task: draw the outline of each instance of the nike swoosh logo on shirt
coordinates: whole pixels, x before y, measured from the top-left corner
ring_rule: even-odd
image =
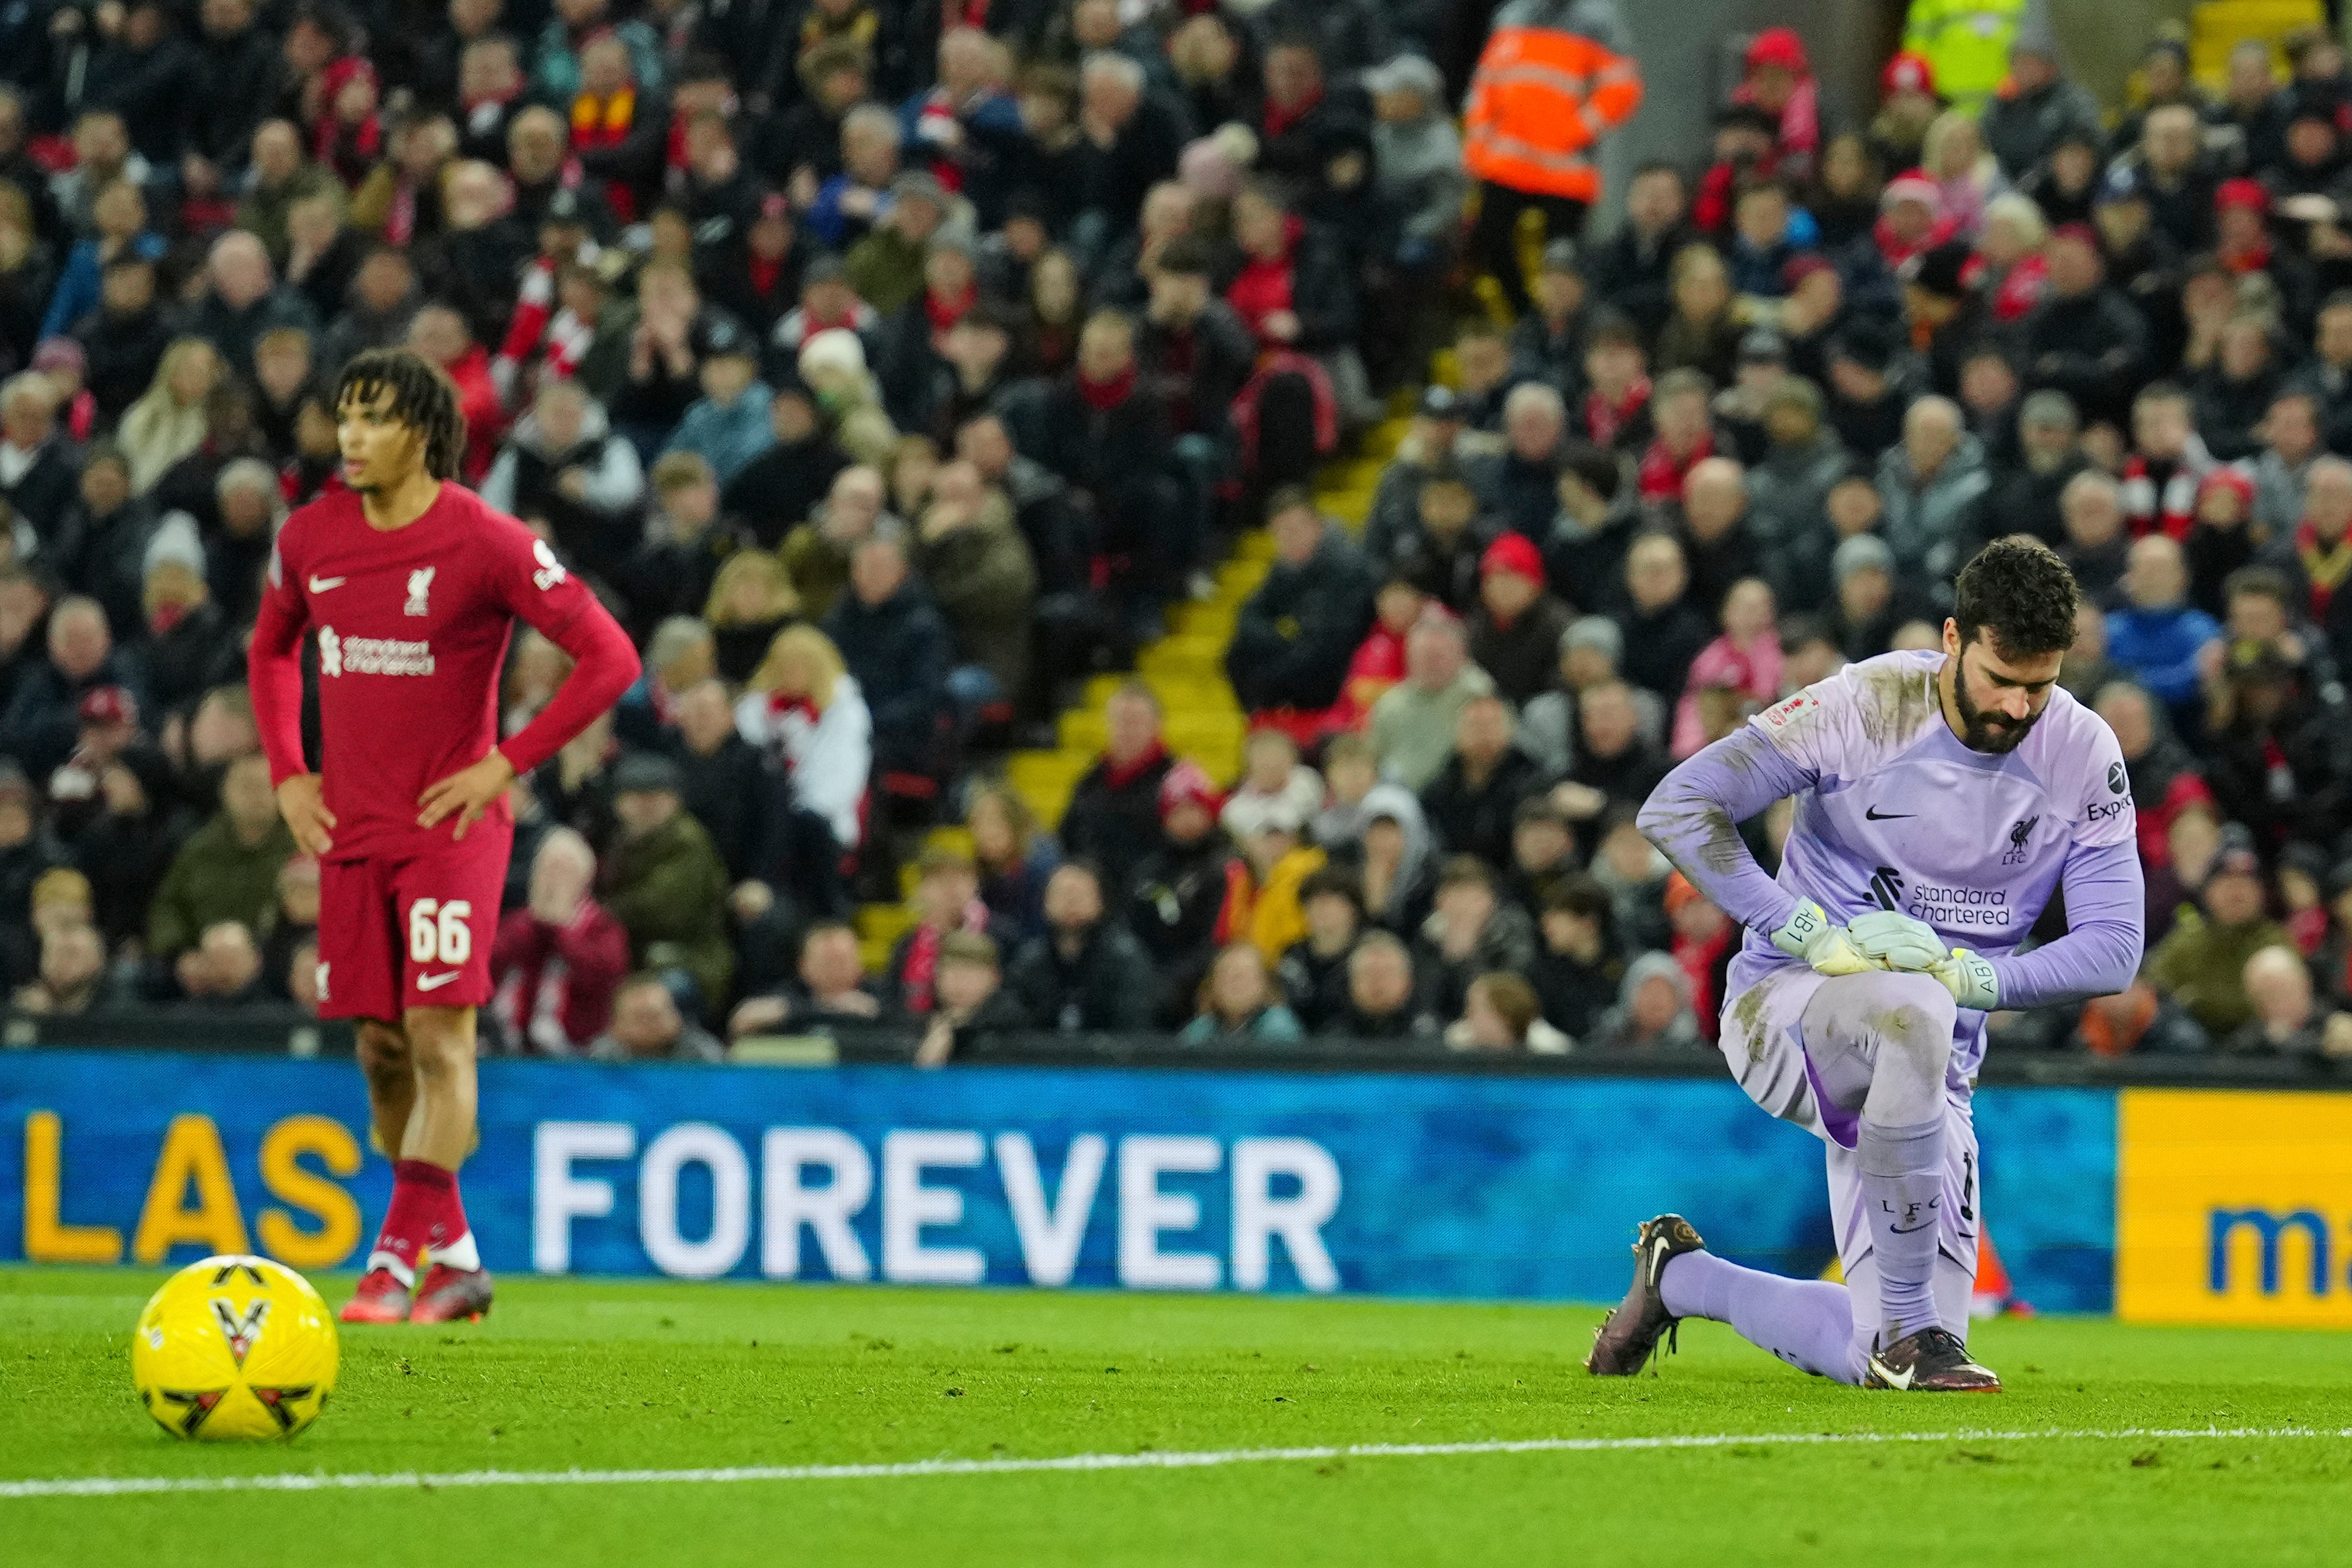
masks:
[[[430,991],[436,989],[460,977],[462,971],[453,971],[436,975],[418,977],[415,984],[418,991]]]
[[[1865,816],[1867,820],[1875,821],[1915,817],[1916,814],[1880,814],[1873,806],[1866,808]]]
[[[309,588],[311,593],[323,593],[343,585],[348,579],[344,576],[323,578],[314,574],[309,580]]]

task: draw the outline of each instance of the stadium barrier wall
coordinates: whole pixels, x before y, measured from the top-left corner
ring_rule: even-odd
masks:
[[[465,1170],[465,1197],[488,1266],[495,1270],[1097,1288],[1361,1292],[1392,1296],[1598,1300],[1622,1293],[1633,1222],[1669,1207],[1693,1216],[1729,1257],[1791,1274],[1817,1273],[1833,1252],[1819,1149],[1808,1135],[1763,1117],[1725,1079],[982,1068],[638,1067],[494,1059],[483,1062],[481,1146]],[[389,1166],[370,1152],[362,1088],[349,1062],[148,1051],[39,1050],[0,1055],[0,1258],[152,1264],[255,1248],[306,1270],[355,1266],[389,1193]],[[1990,1087],[1978,1095],[1986,1217],[2019,1293],[2044,1310],[2107,1310],[2114,1300],[2118,1107],[2112,1089]]]

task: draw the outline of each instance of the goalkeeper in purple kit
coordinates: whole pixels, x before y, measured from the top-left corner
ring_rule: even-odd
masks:
[[[1664,1214],[1641,1226],[1633,1288],[1600,1330],[1587,1367],[1598,1375],[1639,1371],[1679,1318],[1714,1319],[1802,1370],[1865,1386],[1919,1391],[1999,1391],[1999,1378],[1966,1351],[1981,1204],[1970,1099],[1990,1010],[2075,1002],[2127,986],[2143,952],[2143,894],[2129,784],[2116,741],[2104,721],[2054,683],[2074,634],[2078,589],[2065,565],[2046,547],[2020,536],[1990,544],[1960,572],[1941,652],[1892,653],[1854,665],[1781,702],[1674,770],[1643,807],[1641,828],[1702,891],[1748,930],[1728,973],[1719,1044],[1735,1077],[1762,1109],[1822,1138],[1845,1285],[1768,1275],[1713,1257],[1683,1216]],[[1761,871],[1736,830],[1739,822],[1793,795],[1797,815],[1777,880]],[[2068,933],[2028,952],[2014,951],[2063,885]]]

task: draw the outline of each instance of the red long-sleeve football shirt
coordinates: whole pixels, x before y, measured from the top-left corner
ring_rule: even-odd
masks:
[[[457,484],[445,483],[436,500],[411,525],[384,532],[369,526],[356,494],[332,493],[295,512],[279,531],[250,647],[249,667],[254,711],[275,783],[306,771],[299,731],[301,635],[315,627],[319,639],[323,795],[336,820],[330,858],[405,858],[449,844],[457,818],[418,828],[418,798],[429,785],[483,759],[497,741],[499,680],[513,620],[520,616],[572,654],[578,665],[553,699],[523,731],[499,746],[520,775],[530,772],[615,701],[639,674],[639,661],[625,632],[541,540]],[[488,807],[491,820],[511,820],[503,797]]]

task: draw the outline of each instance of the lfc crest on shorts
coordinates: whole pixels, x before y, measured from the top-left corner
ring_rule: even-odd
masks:
[[[413,570],[409,574],[407,582],[407,595],[404,609],[405,615],[413,616],[425,616],[429,613],[427,597],[437,568],[428,566]]]

